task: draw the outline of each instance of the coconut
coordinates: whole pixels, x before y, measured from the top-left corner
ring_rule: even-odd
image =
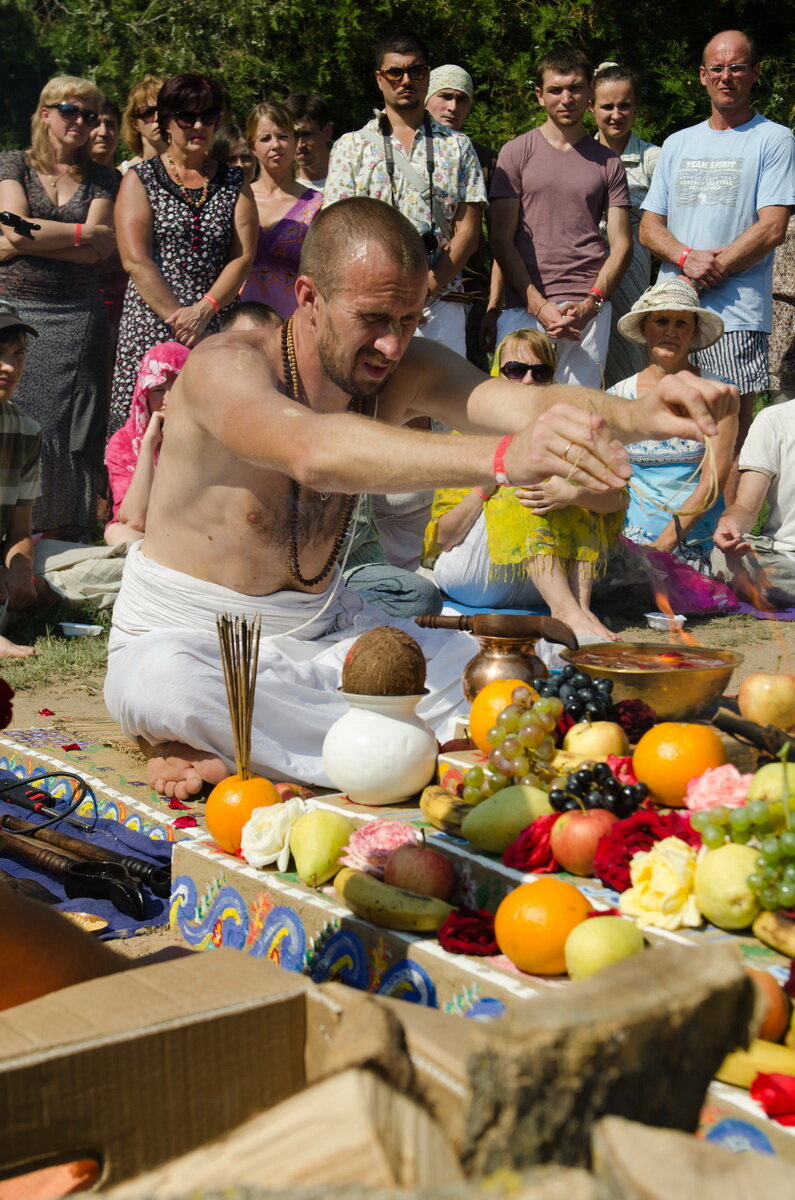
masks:
[[[343,663],[341,680],[342,690],[347,693],[378,696],[420,694],[425,687],[426,671],[425,657],[418,643],[404,631],[390,626],[378,626],[358,638],[350,648]]]

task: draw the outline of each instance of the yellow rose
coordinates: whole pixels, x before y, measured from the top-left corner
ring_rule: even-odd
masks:
[[[658,842],[647,852],[637,852],[631,860],[630,873],[633,886],[621,895],[619,905],[622,913],[633,918],[639,928],[657,927],[672,931],[682,927],[697,927],[703,922],[693,893],[697,851],[678,837],[669,837]]]

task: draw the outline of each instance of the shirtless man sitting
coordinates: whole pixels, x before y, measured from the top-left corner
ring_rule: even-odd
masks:
[[[295,317],[282,328],[218,334],[195,347],[171,394],[168,427],[154,484],[145,539],[131,548],[114,614],[105,695],[109,711],[149,754],[149,778],[156,790],[182,799],[228,773],[233,760],[231,731],[220,667],[215,618],[218,612],[262,615],[263,633],[254,716],[252,766],[258,773],[327,784],[319,757],[325,732],[347,707],[337,694],[340,666],[352,638],[385,618],[344,587],[334,562],[352,495],[507,483],[530,484],[555,473],[596,491],[623,486],[630,472],[622,444],[647,438],[702,437],[716,433],[714,417],[737,405],[736,390],[688,375],[669,377],[636,403],[579,387],[530,388],[487,376],[441,344],[412,337],[426,300],[427,260],[419,235],[394,208],[373,199],[355,198],[327,207],[314,222],[303,245]],[[435,727],[461,707],[460,673],[472,650],[471,637],[408,625],[427,653],[429,691],[417,710]],[[408,419],[426,415],[464,433],[446,435],[403,428]]]

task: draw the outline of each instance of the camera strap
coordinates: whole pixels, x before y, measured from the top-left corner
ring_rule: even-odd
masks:
[[[396,157],[393,149],[391,128],[385,115],[381,117],[381,133],[380,138],[370,129],[363,130],[364,135],[371,145],[383,150],[386,168],[390,182],[392,207],[399,207],[395,195],[395,171],[399,170],[404,179],[414,187],[428,207],[430,216],[431,231],[437,226],[444,242],[449,243],[452,236],[451,225],[433,189],[433,175],[435,167],[433,140],[433,132],[429,115],[426,112],[423,122],[425,140],[427,184],[405,154]]]

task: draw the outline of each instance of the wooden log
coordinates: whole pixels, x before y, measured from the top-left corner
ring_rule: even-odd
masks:
[[[302,1188],[324,1185],[418,1188],[446,1186],[464,1178],[460,1165],[440,1125],[419,1105],[369,1071],[350,1069],[318,1084],[246,1122],[227,1135],[107,1193],[114,1197],[173,1197],[197,1189],[258,1186]]]
[[[608,1114],[630,1117],[648,1124],[689,1131],[695,1130],[706,1090],[725,1054],[733,1047],[746,1044],[754,1005],[754,986],[729,947],[668,947],[646,951],[580,984],[529,1000],[523,1014],[488,1024],[458,1022],[453,1028],[442,1014],[405,1005],[399,1009],[421,1096],[447,1130],[469,1177],[551,1161],[566,1165],[588,1165],[593,1122]]]
[[[769,1155],[746,1153],[739,1154],[725,1147],[702,1141],[683,1133],[647,1127],[621,1118],[608,1117],[595,1124],[593,1136],[593,1159],[598,1195],[606,1200],[687,1200],[754,1200],[757,1196],[769,1200],[791,1200],[795,1193],[795,1167]]]

